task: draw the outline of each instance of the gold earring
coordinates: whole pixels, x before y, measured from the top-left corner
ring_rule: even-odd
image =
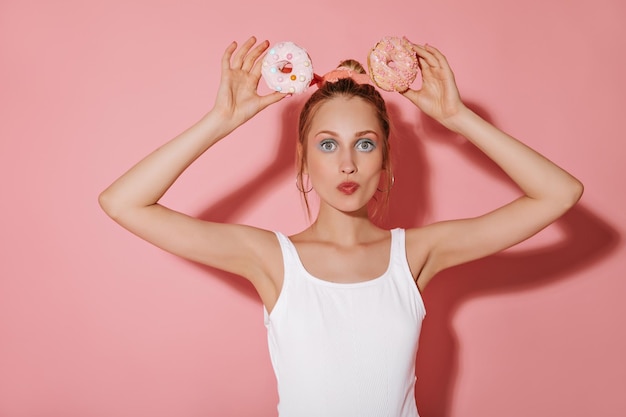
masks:
[[[300,185],[303,181],[302,180],[300,172],[296,177],[296,188],[302,193],[306,194],[312,191],[313,187],[311,184],[311,186],[308,190],[304,191],[302,186],[301,188]]]
[[[395,182],[395,177],[392,173],[391,182],[391,186],[386,190],[382,190],[379,188],[377,188],[377,192],[378,191],[382,193],[386,193],[390,192],[393,187],[393,186]]]

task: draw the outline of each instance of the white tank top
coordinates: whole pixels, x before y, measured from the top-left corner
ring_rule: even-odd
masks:
[[[316,278],[305,269],[292,242],[283,234],[276,232],[283,256],[284,268],[284,281],[280,295],[271,314],[265,313],[265,325],[267,329],[270,358],[277,379],[279,399],[278,410],[280,417],[418,417],[414,391],[415,381],[415,362],[420,331],[426,308],[410,272],[406,258],[404,229],[392,229],[390,259],[387,271],[375,279],[356,283],[335,283]]]

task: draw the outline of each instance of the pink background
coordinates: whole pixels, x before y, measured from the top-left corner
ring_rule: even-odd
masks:
[[[626,416],[625,251],[621,237],[626,230],[624,111],[626,60],[626,4],[621,0],[567,1],[524,0],[424,1],[230,1],[211,8],[211,1],[39,1],[5,0],[0,3],[0,143],[2,259],[0,266],[0,417],[275,416],[276,397],[259,300],[245,281],[177,258],[151,246],[118,227],[97,206],[97,194],[135,161],[197,120],[211,106],[218,82],[220,57],[227,44],[253,34],[270,41],[291,40],[308,49],[317,72],[324,73],[348,56],[364,61],[368,50],[383,35],[401,35],[437,46],[449,57],[464,99],[481,114],[570,170],[587,186],[581,202],[559,222],[513,250],[442,273],[424,293],[428,311],[418,356],[418,405],[422,417],[457,416]],[[308,224],[294,185],[293,161],[295,118],[301,98],[291,98],[267,110],[220,143],[184,174],[165,199],[170,206],[201,217],[210,210],[219,219],[294,233]],[[477,215],[512,198],[517,192],[492,164],[468,145],[422,117],[401,96],[385,93],[395,123],[396,190],[389,225],[411,226],[444,218]]]

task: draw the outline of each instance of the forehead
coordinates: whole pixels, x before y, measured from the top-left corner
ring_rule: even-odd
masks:
[[[349,134],[355,132],[359,132],[369,130],[375,131],[382,135],[382,130],[380,121],[375,106],[363,99],[358,97],[337,97],[321,103],[312,119],[309,134],[314,136],[317,132],[327,130]]]

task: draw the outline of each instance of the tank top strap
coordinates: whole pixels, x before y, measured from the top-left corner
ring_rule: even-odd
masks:
[[[299,255],[295,246],[287,236],[278,231],[274,231],[279,243],[283,259],[283,264],[285,272],[299,269],[300,263]],[[390,229],[391,235],[391,245],[389,262],[398,265],[406,264],[407,262],[406,256],[405,235],[405,230],[401,228]]]
[[[407,257],[406,248],[406,244],[405,229],[401,228],[396,228],[391,230],[392,236],[392,244],[390,264],[390,268],[394,270],[394,279],[399,279],[408,282],[411,286],[415,286],[415,282],[410,269]]]
[[[405,236],[405,230],[402,228],[395,228],[391,230],[391,257],[390,261],[399,262],[406,261]]]
[[[283,261],[283,282],[280,294],[272,312],[275,316],[274,310],[275,311],[285,302],[281,301],[285,297],[289,287],[291,286],[290,281],[293,279],[294,271],[297,267],[297,252],[295,247],[287,236],[278,231],[273,231],[278,241]],[[263,308],[265,325],[268,326],[270,322],[270,315],[264,306]]]
[[[286,282],[292,274],[291,272],[298,267],[298,254],[296,248],[288,237],[282,233],[277,231],[274,231],[279,243],[283,260],[284,274],[284,280],[283,287],[285,286]]]

